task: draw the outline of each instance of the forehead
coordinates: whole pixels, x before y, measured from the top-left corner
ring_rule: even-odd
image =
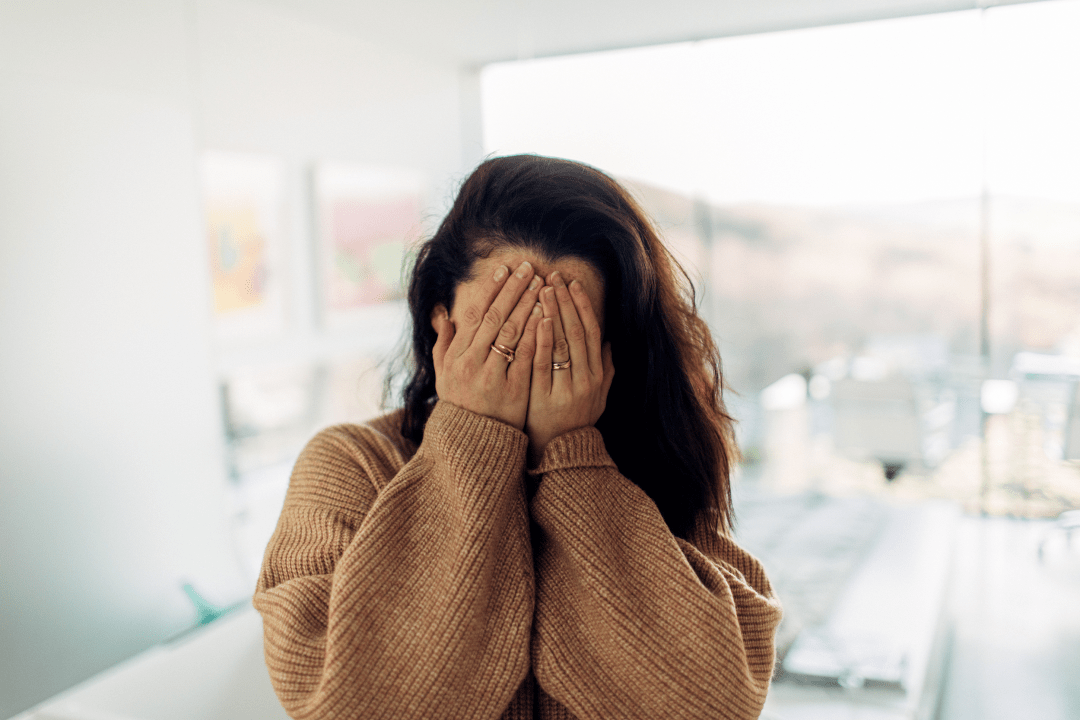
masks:
[[[591,264],[577,257],[565,257],[554,261],[528,248],[510,247],[504,246],[494,250],[490,254],[475,261],[468,279],[455,288],[452,315],[459,306],[459,301],[467,302],[481,292],[484,284],[500,265],[506,266],[513,273],[523,261],[528,261],[533,267],[537,275],[545,280],[557,270],[568,284],[575,280],[580,281],[602,327],[604,326],[605,290],[603,277]]]
[[[470,280],[488,277],[499,265],[504,265],[512,272],[523,262],[528,261],[538,275],[546,279],[551,273],[558,271],[568,284],[574,280],[579,280],[590,294],[597,293],[602,297],[604,289],[604,280],[600,273],[589,263],[579,258],[571,256],[561,258],[553,261],[531,249],[515,247],[502,247],[494,250],[486,257],[477,259],[473,266]]]

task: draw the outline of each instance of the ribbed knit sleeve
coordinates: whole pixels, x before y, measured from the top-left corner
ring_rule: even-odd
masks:
[[[581,720],[609,718],[758,718],[765,699],[774,663],[774,633],[782,612],[759,563],[732,541],[699,526],[689,542],[673,537],[651,498],[619,472],[607,453],[599,430],[584,427],[555,439],[547,447],[537,472],[542,478],[529,508],[540,535],[535,545],[537,596],[532,649],[533,668],[539,688]]]
[[[528,438],[510,426],[440,401],[427,422],[423,444],[406,463],[399,445],[368,426],[340,426],[321,432],[306,448],[295,467],[279,524],[269,544],[254,601],[264,620],[265,656],[273,685],[285,709],[295,718],[455,718],[496,719],[509,704],[527,675],[534,590],[528,519],[522,476]]]

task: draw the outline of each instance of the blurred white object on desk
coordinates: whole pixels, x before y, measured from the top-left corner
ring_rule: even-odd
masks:
[[[289,720],[272,689],[263,656],[262,625],[260,616],[248,605],[178,639],[152,648],[16,716],[12,720]]]

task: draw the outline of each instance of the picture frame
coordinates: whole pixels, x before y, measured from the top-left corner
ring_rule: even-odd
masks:
[[[265,338],[282,332],[286,323],[283,167],[279,160],[271,156],[215,151],[203,152],[200,162],[205,230],[208,252],[215,334],[220,342],[227,344]]]
[[[405,296],[404,266],[409,252],[425,233],[424,207],[426,186],[422,174],[406,169],[321,161],[313,169],[313,189],[316,224],[319,305],[324,326],[330,329],[360,326],[371,316],[381,314],[378,306],[403,300]]]

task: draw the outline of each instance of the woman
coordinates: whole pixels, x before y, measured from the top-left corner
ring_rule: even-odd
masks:
[[[678,268],[634,202],[617,183],[589,166],[556,159],[519,155],[488,160],[468,178],[435,236],[422,246],[409,285],[414,367],[401,410],[361,426],[343,425],[320,432],[298,459],[278,527],[267,549],[254,603],[264,618],[266,660],[278,696],[296,718],[754,718],[760,713],[772,672],[779,607],[760,564],[732,542],[729,474],[734,452],[730,420],[722,406],[719,358]]]

